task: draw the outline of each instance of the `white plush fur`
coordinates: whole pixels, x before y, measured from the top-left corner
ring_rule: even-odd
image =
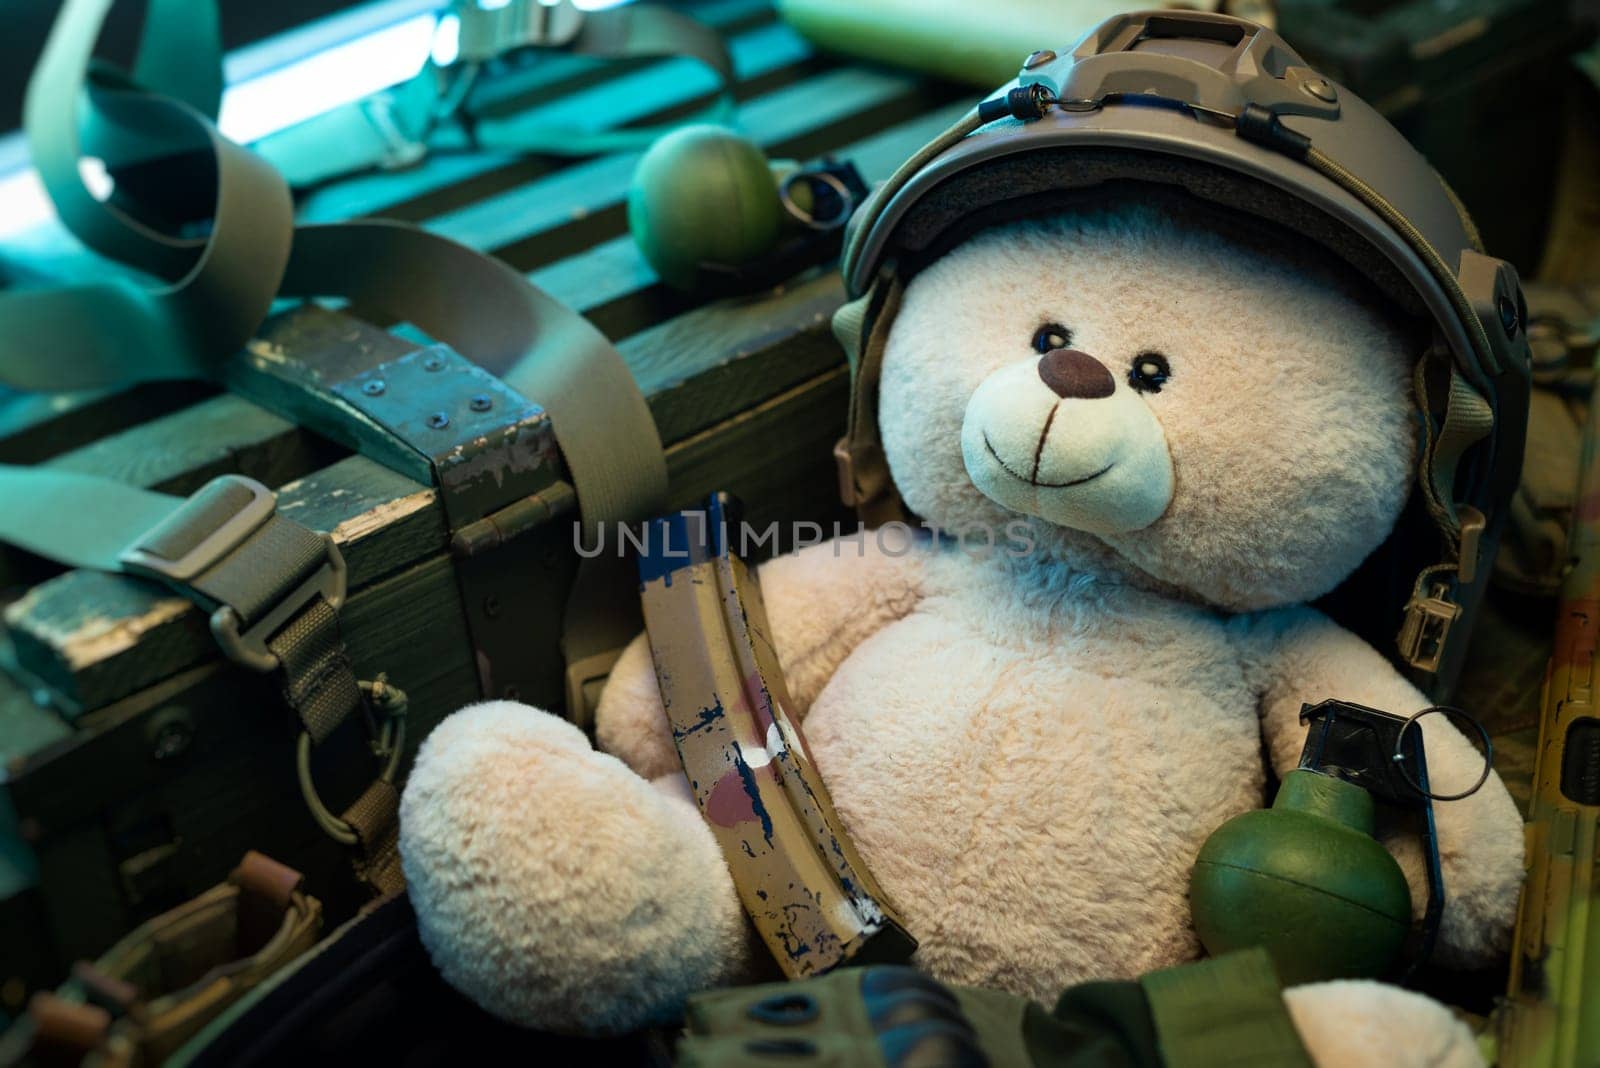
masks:
[[[1299,703],[1337,697],[1406,713],[1427,704],[1377,653],[1301,603],[1334,586],[1387,536],[1406,497],[1414,447],[1406,397],[1410,344],[1368,298],[1322,267],[1203,226],[1132,209],[1006,226],[971,239],[914,278],[888,343],[879,420],[896,483],[917,515],[949,532],[984,524],[1001,538],[995,551],[965,551],[950,538],[909,551],[874,538],[815,546],[759,569],[775,639],[814,756],[860,851],[921,942],[916,962],[943,980],[999,987],[1048,1002],[1067,983],[1130,976],[1197,956],[1185,892],[1195,851],[1221,822],[1264,801],[1263,745],[1278,773],[1293,765],[1303,739]],[[727,872],[691,804],[647,785],[645,777],[680,775],[642,636],[618,663],[599,709],[598,741],[619,759],[589,751],[576,731],[535,710],[504,704],[475,706],[446,721],[422,748],[402,809],[402,849],[424,939],[448,980],[501,1016],[532,1025],[609,1030],[665,1016],[694,990],[744,975],[751,959]],[[1437,809],[1449,901],[1440,941],[1447,960],[1489,962],[1506,947],[1521,873],[1521,823],[1501,783],[1494,777],[1477,796]],[[1443,1010],[1376,983],[1297,990],[1288,1003],[1322,1065],[1423,1063],[1461,1038]],[[1169,484],[1056,495],[1016,491],[962,451],[971,418],[1056,471],[1124,454],[1169,471]],[[1103,362],[1117,383],[1110,398],[1059,400],[1060,437],[1039,434],[1056,397],[1041,385],[1030,340],[1046,321],[1070,327],[1073,346]],[[1426,727],[1430,765],[1446,780],[1478,759],[1467,742],[1434,716]],[[1158,393],[1133,393],[1126,375],[1135,356],[1155,349],[1169,358],[1173,375]],[[1422,878],[1414,841],[1392,841],[1420,902]]]
[[[1389,1068],[1481,1068],[1485,1062],[1468,1027],[1437,1003],[1420,995],[1374,982],[1338,981],[1305,985],[1287,991],[1284,999],[1294,1024],[1320,1068],[1362,1068],[1366,1066]]]

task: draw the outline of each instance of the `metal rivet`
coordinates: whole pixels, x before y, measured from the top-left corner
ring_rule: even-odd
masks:
[[[449,415],[442,411],[431,413],[427,420],[427,424],[430,428],[437,429],[442,429],[448,427],[450,423]]]
[[[1023,70],[1032,70],[1056,60],[1057,55],[1054,51],[1046,49],[1035,51],[1028,56],[1023,65]]]
[[[1337,99],[1337,94],[1331,83],[1321,77],[1302,82],[1302,89],[1314,97],[1328,103],[1334,103]]]
[[[483,605],[483,610],[485,615],[492,618],[499,615],[501,608],[501,603],[497,595],[493,594],[489,594],[484,598]]]
[[[469,401],[469,406],[472,411],[479,412],[489,411],[492,407],[492,400],[487,394],[478,394],[472,396]]]
[[[386,386],[383,380],[373,379],[364,383],[361,388],[363,393],[369,396],[375,396],[380,395],[385,392]]]
[[[444,359],[438,355],[429,355],[423,361],[422,365],[425,371],[436,372],[442,370],[444,366]]]

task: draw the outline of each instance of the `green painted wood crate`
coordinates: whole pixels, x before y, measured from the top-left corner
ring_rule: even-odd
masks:
[[[90,572],[54,573],[35,559],[0,555],[0,589],[8,590],[0,652],[0,945],[0,1011],[14,1011],[29,988],[58,979],[71,960],[93,956],[138,921],[217,882],[248,847],[301,866],[336,920],[358,906],[341,850],[318,831],[298,793],[291,728],[270,682],[222,661],[198,609],[149,582]],[[316,387],[404,356],[423,345],[404,324],[405,308],[285,309],[227,366],[227,391],[193,383],[154,384],[113,393],[42,397],[0,396],[0,461],[42,463],[184,494],[218,474],[237,471],[276,488],[284,514],[334,535],[349,563],[351,594],[341,620],[359,676],[384,672],[411,696],[409,749],[451,710],[482,697],[470,627],[516,603],[526,642],[514,696],[549,708],[561,705],[560,613],[576,560],[567,523],[550,523],[516,540],[517,581],[493,598],[464,602],[443,510],[425,469],[404,474],[379,461],[383,451],[315,431]],[[375,215],[405,218],[500,256],[609,334],[639,379],[666,445],[675,508],[725,488],[746,499],[752,520],[848,521],[837,501],[831,446],[842,430],[848,378],[828,323],[843,294],[836,272],[821,267],[756,297],[704,302],[660,286],[627,235],[624,202],[637,153],[571,160],[439,154],[411,171],[352,178],[305,197],[300,215],[313,221]],[[739,124],[771,154],[805,159],[837,152],[877,180],[971,104],[971,90],[818,56],[760,0],[711,0],[692,9],[727,34],[739,72]],[[607,69],[557,56],[510,80],[505,103],[542,122],[603,97],[615,123],[654,122],[702,107],[708,86],[686,60]],[[318,761],[317,784],[333,803],[350,799],[373,773],[357,729]],[[47,230],[22,249],[60,275],[102,270]]]

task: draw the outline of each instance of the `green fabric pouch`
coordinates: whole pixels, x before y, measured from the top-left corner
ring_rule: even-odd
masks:
[[[1038,1068],[1209,1068],[1222,1065],[1271,1065],[1277,1068],[1310,1068],[1311,1064],[1284,1007],[1269,957],[1254,949],[1155,973],[1138,982],[1093,982],[1067,989],[1051,1012],[1021,997],[979,988],[945,986],[909,967],[887,966],[842,969],[815,979],[712,992],[690,1000],[686,1030],[678,1049],[678,1065],[705,1068],[737,1065],[836,1068],[909,1068],[914,1065],[1031,1066]]]

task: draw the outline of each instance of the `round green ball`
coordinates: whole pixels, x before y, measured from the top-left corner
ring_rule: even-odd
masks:
[[[630,230],[644,257],[668,285],[692,291],[700,280],[702,262],[736,268],[759,259],[778,245],[784,216],[775,178],[762,151],[748,140],[721,126],[695,125],[679,129],[658,140],[638,163],[627,204]]]

